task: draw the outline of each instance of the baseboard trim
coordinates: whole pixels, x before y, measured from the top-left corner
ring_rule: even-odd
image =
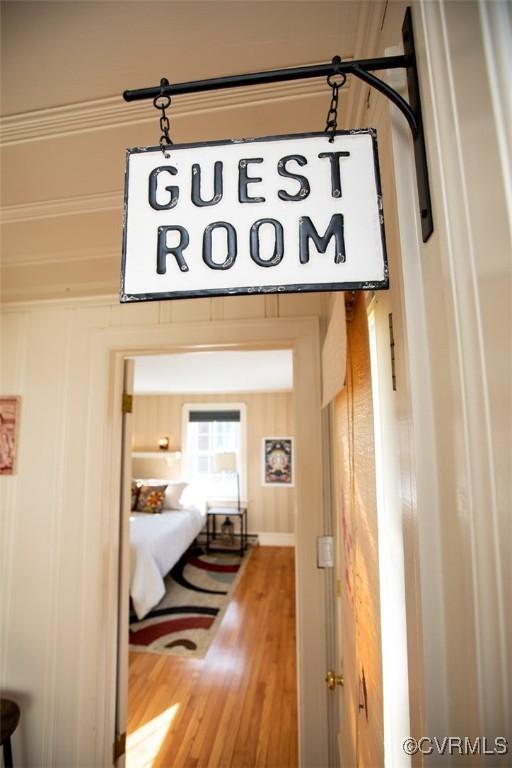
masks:
[[[258,546],[295,547],[296,543],[296,538],[294,533],[276,533],[270,532],[254,533],[248,533],[248,543],[254,546]],[[197,541],[202,544],[206,544],[206,534],[202,531],[197,537]],[[235,534],[234,537],[235,541],[239,539],[239,534]]]
[[[295,547],[295,542],[296,538],[294,533],[263,532],[258,532],[257,535],[260,545],[263,546],[290,547]]]

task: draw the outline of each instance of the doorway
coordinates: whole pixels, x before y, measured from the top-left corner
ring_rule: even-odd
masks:
[[[134,358],[134,392],[132,417],[132,475],[143,488],[164,489],[163,510],[156,515],[134,510],[130,516],[130,549],[134,603],[139,615],[131,615],[128,699],[127,766],[133,768],[148,765],[183,765],[195,758],[199,765],[297,765],[297,729],[294,562],[292,543],[294,536],[295,487],[293,481],[293,452],[286,472],[268,478],[263,475],[264,442],[294,446],[292,350],[225,350]],[[168,591],[156,605],[147,602],[152,597],[153,573],[144,597],[145,558],[154,554]],[[213,521],[221,509],[220,522],[232,522],[235,530],[208,543],[204,531],[205,520]],[[249,549],[243,552],[238,520],[241,509],[248,523]],[[135,509],[144,509],[145,495]]]
[[[326,625],[325,585],[324,576],[317,568],[314,542],[323,531],[323,496],[321,465],[322,447],[320,413],[320,380],[318,363],[320,343],[318,322],[313,318],[295,318],[220,323],[222,324],[196,323],[178,328],[155,326],[138,327],[135,335],[128,330],[116,333],[112,353],[114,374],[112,382],[113,403],[121,401],[123,359],[139,354],[228,348],[251,349],[287,347],[293,349],[296,436],[297,542],[296,552],[297,646],[299,692],[298,699],[299,745],[300,760],[305,764],[328,764],[326,723],[327,698],[324,680],[326,668],[325,635],[317,629]],[[116,417],[112,436],[119,434],[121,420]]]

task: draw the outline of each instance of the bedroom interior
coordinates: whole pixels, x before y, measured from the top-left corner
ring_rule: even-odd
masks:
[[[262,442],[265,438],[294,437],[292,352],[288,349],[252,351],[229,351],[140,357],[135,360],[134,401],[132,439],[133,477],[137,479],[164,477],[173,482],[185,482],[190,485],[184,489],[184,497],[202,507],[208,500],[200,490],[206,481],[210,483],[215,455],[227,450],[238,452],[241,501],[250,503],[249,533],[259,537],[261,543],[267,545],[294,545],[295,494],[293,483],[265,483],[262,474]],[[201,438],[209,447],[198,451],[205,456],[199,459],[187,448],[191,426],[190,413],[203,413],[206,420],[223,410],[228,414],[238,407],[242,408],[243,428],[238,450],[223,433],[210,433]],[[232,473],[226,473],[225,487],[220,492],[211,487],[214,500],[229,495],[232,505],[236,500],[236,486]],[[163,436],[169,440],[168,449],[162,450],[158,445]],[[207,473],[197,466],[198,461],[206,464]]]
[[[294,584],[295,490],[293,482],[293,366],[291,349],[201,352],[134,357],[133,407],[131,437],[130,572],[130,600],[127,765],[138,766],[147,758],[148,744],[140,701],[154,690],[153,680],[163,656],[172,671],[166,683],[169,708],[176,704],[172,678],[200,663],[207,669],[222,651],[225,619],[232,628],[242,611],[239,593],[252,589],[258,578],[275,579],[280,586],[274,597],[290,606],[287,612],[287,641],[278,652],[279,664],[286,668],[287,684],[292,692],[296,687],[295,656]],[[297,746],[297,726],[293,706],[285,738],[292,765]],[[163,745],[157,739],[159,752],[172,749],[177,743],[170,728]],[[182,707],[173,727],[194,714],[193,705]],[[211,695],[208,684],[198,681],[195,692]],[[261,640],[265,656],[271,651],[271,640]],[[247,673],[258,664],[240,661]],[[240,632],[249,625],[247,616],[240,624]],[[207,713],[200,730],[209,728]],[[265,474],[270,456],[272,475]],[[269,455],[269,439],[275,452]],[[253,562],[254,546],[259,550]]]

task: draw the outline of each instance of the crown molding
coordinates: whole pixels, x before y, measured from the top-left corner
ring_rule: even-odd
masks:
[[[120,305],[119,294],[112,292],[112,285],[105,282],[92,282],[81,284],[78,289],[75,287],[72,294],[62,295],[54,295],[59,290],[54,287],[31,287],[24,291],[3,291],[1,295],[0,313],[9,312],[16,312],[44,307],[50,308],[69,305],[74,308]]]
[[[45,264],[59,264],[73,262],[93,261],[100,259],[112,260],[110,259],[120,258],[120,247],[115,249],[113,248],[107,249],[98,247],[96,248],[73,249],[72,251],[56,251],[49,253],[39,253],[36,251],[23,254],[15,254],[3,255],[1,260],[2,268],[14,268]]]
[[[123,192],[119,191],[64,198],[6,206],[0,208],[0,222],[4,224],[22,223],[28,221],[88,213],[120,210],[123,205]]]
[[[377,55],[379,39],[388,7],[388,0],[380,0],[380,3],[371,3],[362,4],[362,8],[357,21],[356,33],[354,38],[353,49],[355,58],[369,58]],[[353,92],[347,106],[347,111],[343,114],[345,127],[351,127],[365,124],[366,100],[371,87],[354,77]]]
[[[134,392],[134,396],[139,397],[180,397],[204,395],[206,396],[215,395],[230,395],[239,394],[243,395],[248,394],[260,395],[265,394],[292,394],[294,389],[289,387],[277,388],[271,388],[265,387],[261,389],[239,389],[231,390],[224,389],[221,391],[210,391],[206,392],[204,388],[193,390],[182,391],[160,390],[142,391]]]
[[[17,114],[0,118],[0,147],[62,137],[74,134],[144,123],[157,122],[158,117],[150,102],[125,102],[120,95],[106,98]],[[188,94],[176,97],[172,105],[172,116],[178,117],[243,107],[252,107],[267,103],[325,95],[327,104],[328,89],[323,78],[310,80],[250,86],[202,93]]]
[[[116,97],[12,116],[0,119],[0,146],[4,146],[59,137],[69,134],[139,123],[153,122],[156,118],[153,110],[140,102],[126,103]],[[233,89],[215,93],[183,95],[172,109],[175,116],[247,106],[252,107],[273,101],[306,98],[313,96],[329,96],[329,91],[323,79]],[[0,223],[5,224],[14,224],[37,220],[82,214],[121,210],[123,205],[123,191],[110,192],[25,203],[0,207]],[[348,90],[350,86],[350,77],[343,90]],[[23,137],[18,133],[23,126]]]

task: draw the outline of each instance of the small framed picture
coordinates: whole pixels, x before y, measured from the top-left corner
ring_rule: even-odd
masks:
[[[17,396],[0,396],[0,475],[11,475],[16,473],[16,457],[20,404],[21,398]]]
[[[266,437],[262,439],[263,449],[263,454],[262,458],[263,470],[263,474],[262,481],[264,485],[291,487],[294,485],[294,470],[293,437]]]

